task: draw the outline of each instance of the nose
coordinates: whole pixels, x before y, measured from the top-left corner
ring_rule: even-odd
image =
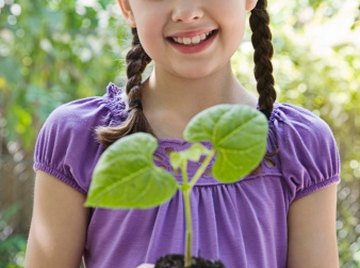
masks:
[[[198,20],[204,16],[203,11],[200,5],[198,0],[178,0],[180,1],[175,1],[175,3],[172,14],[172,20],[176,22],[183,22],[187,23],[192,22]]]

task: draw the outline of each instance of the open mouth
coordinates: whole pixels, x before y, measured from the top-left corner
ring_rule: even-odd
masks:
[[[167,37],[166,39],[172,43],[188,46],[194,46],[199,44],[211,38],[217,34],[218,30],[216,29],[209,32],[200,34],[195,36],[189,37]]]

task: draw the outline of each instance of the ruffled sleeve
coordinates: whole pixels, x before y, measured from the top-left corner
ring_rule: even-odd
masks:
[[[273,132],[276,133],[277,146],[280,162],[280,168],[284,178],[290,190],[290,199],[295,200],[329,185],[340,181],[340,165],[339,154],[335,139],[328,125],[321,118],[306,110],[292,105],[282,104],[277,107],[272,119],[273,127]]]
[[[102,97],[94,97],[77,100],[60,106],[52,112],[41,129],[38,136],[35,146],[34,161],[34,170],[41,170],[57,178],[82,193],[86,194],[88,190],[93,169],[99,157],[103,150],[103,148],[96,139],[94,131],[96,127],[110,125],[121,121],[123,116],[120,111],[114,111],[121,108],[120,95],[120,91],[110,84],[106,95]]]

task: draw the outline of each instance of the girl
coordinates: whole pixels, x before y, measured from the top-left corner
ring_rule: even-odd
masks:
[[[268,154],[257,171],[240,182],[229,185],[218,184],[208,173],[203,175],[192,194],[194,240],[193,255],[211,259],[221,259],[228,268],[285,268],[338,267],[335,223],[336,205],[336,185],[339,180],[339,157],[334,139],[327,125],[312,113],[292,105],[275,103],[276,97],[270,59],[273,52],[265,0],[118,0],[122,11],[132,29],[133,37],[132,47],[127,56],[127,84],[124,90],[110,83],[106,95],[78,100],[61,106],[52,113],[40,132],[36,145],[35,158],[36,175],[34,209],[26,257],[26,268],[63,268],[78,267],[83,256],[87,268],[132,268],[144,263],[153,263],[162,255],[183,252],[184,218],[180,193],[161,207],[148,210],[130,210],[88,209],[83,206],[94,166],[107,145],[124,136],[139,131],[150,132],[158,138],[159,146],[156,155],[164,167],[169,168],[168,151],[182,150],[188,146],[181,134],[191,117],[208,107],[223,103],[235,103],[259,108],[269,119]],[[251,11],[250,23],[253,33],[252,40],[255,51],[255,72],[259,99],[248,92],[235,77],[231,69],[230,60],[243,38],[246,11]],[[141,74],[151,60],[155,65],[149,78],[142,82]]]

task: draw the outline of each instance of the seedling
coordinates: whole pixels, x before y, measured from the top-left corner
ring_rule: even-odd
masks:
[[[153,157],[158,145],[157,139],[147,133],[136,133],[120,139],[111,145],[101,156],[95,168],[92,181],[85,206],[106,208],[139,209],[144,209],[158,206],[170,200],[179,189],[183,194],[186,224],[185,244],[185,267],[191,267],[192,226],[190,198],[191,191],[206,169],[211,161],[215,156],[215,161],[211,171],[214,178],[221,183],[233,183],[242,179],[257,167],[263,158],[266,150],[266,144],[268,129],[267,121],[264,115],[256,110],[246,106],[225,104],[212,107],[201,112],[191,119],[183,134],[184,139],[192,145],[182,152],[172,152],[169,157],[173,170],[179,170],[182,176],[182,182],[178,183],[173,174],[155,165]],[[187,169],[189,160],[195,162],[203,160],[193,176],[189,177]],[[201,142],[210,142],[212,146],[209,150]]]

